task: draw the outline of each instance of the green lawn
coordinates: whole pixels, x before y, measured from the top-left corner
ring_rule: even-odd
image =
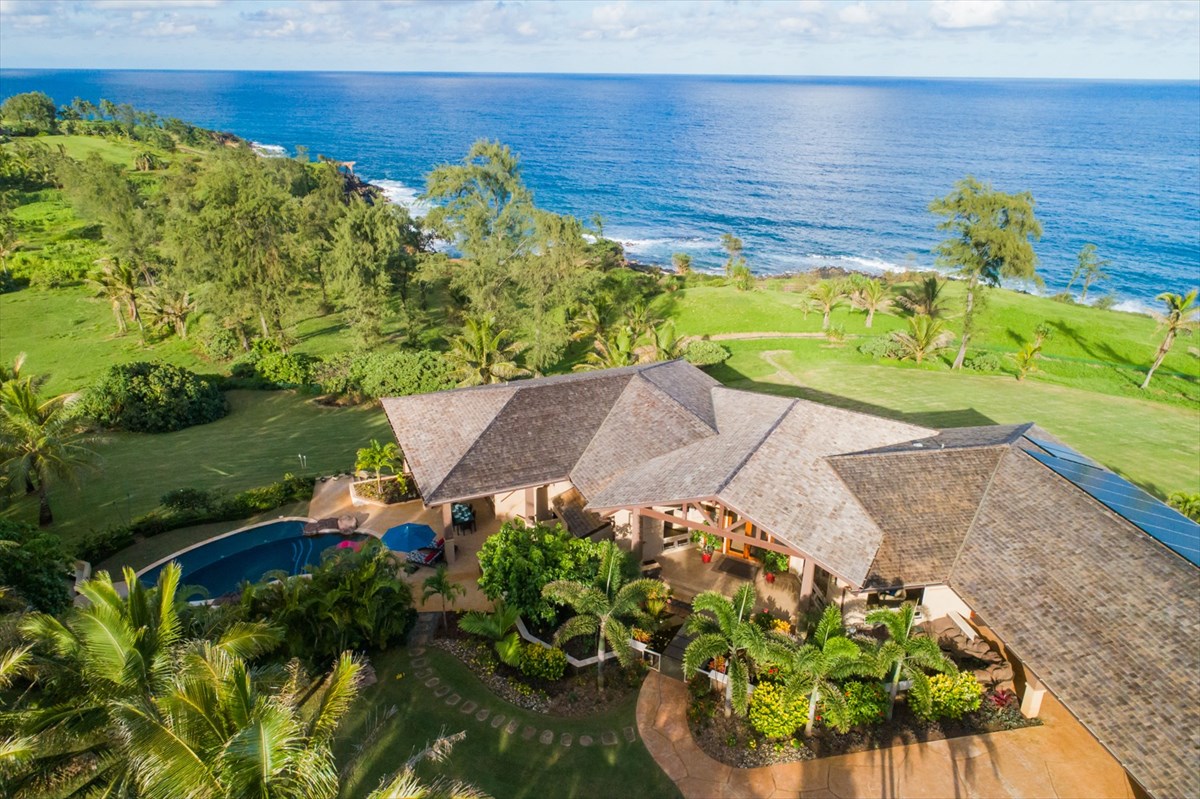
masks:
[[[1200,491],[1200,416],[1195,407],[1184,407],[1133,397],[1110,396],[1030,379],[1020,384],[1013,377],[951,372],[943,367],[919,367],[909,364],[879,364],[847,347],[831,348],[821,340],[767,339],[726,342],[734,356],[713,374],[729,386],[801,397],[936,427],[1033,421],[1083,452],[1160,496],[1177,490]]]
[[[466,730],[466,738],[456,745],[449,760],[442,764],[423,764],[418,771],[426,777],[441,774],[473,783],[499,799],[520,799],[524,797],[679,797],[678,790],[657,765],[639,740],[628,744],[620,734],[623,727],[633,725],[636,695],[611,712],[583,719],[564,719],[527,712],[496,697],[456,658],[432,646],[427,651],[430,668],[466,702],[471,701],[541,730],[553,729],[557,742],[547,745],[504,732],[448,706],[412,675],[413,668],[407,650],[394,650],[371,658],[380,682],[366,689],[339,734],[335,749],[339,764],[351,760],[374,715],[394,706],[397,711],[342,777],[342,797],[361,797],[379,785],[380,779],[396,770],[417,749],[443,732],[451,734]],[[599,736],[606,730],[618,732],[619,742],[617,746],[601,746]],[[566,731],[575,737],[570,748],[558,746],[557,737]],[[581,734],[593,735],[597,743],[585,749],[577,742]]]
[[[78,490],[59,485],[50,498],[56,517],[53,529],[70,542],[92,529],[126,521],[155,507],[164,492],[183,487],[236,491],[273,482],[288,472],[300,472],[299,453],[307,456],[307,472],[324,475],[353,468],[354,452],[372,437],[386,439],[390,434],[384,413],[375,406],[337,410],[318,406],[294,392],[229,391],[230,415],[213,423],[166,434],[111,433],[97,449],[103,460],[97,472],[83,474]],[[35,520],[36,507],[26,501],[5,512]]]

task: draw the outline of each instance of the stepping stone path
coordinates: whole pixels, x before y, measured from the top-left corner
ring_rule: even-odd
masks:
[[[507,734],[512,735],[516,733],[520,726],[520,722],[518,720],[514,719],[505,726],[504,731]]]
[[[455,693],[445,700],[446,704],[453,707],[460,703],[462,698],[459,694]]]
[[[559,740],[560,745],[564,747],[571,747],[573,740],[573,735],[570,733],[563,733]]]
[[[428,665],[428,657],[414,657],[411,662],[414,666],[419,667],[423,667]]]
[[[587,735],[581,735],[579,741],[580,745],[583,747],[589,747],[593,744],[594,740],[591,736]]]
[[[432,676],[434,672],[431,668],[424,668],[413,673],[419,679],[423,679]]]
[[[428,687],[435,687],[440,684],[440,678],[434,676],[426,680],[424,684]]]
[[[521,737],[525,740],[529,740],[533,738],[537,731],[536,728],[526,725],[522,731]]]
[[[477,708],[478,706],[476,702],[468,700],[467,702],[463,703],[460,709],[460,712],[467,714],[473,713]]]
[[[505,721],[506,717],[502,714],[498,714],[492,717],[491,726],[493,729],[497,729],[501,727]]]
[[[491,713],[490,709],[486,708],[481,708],[475,715],[476,720],[481,722],[487,720]]]
[[[541,744],[547,745],[552,743],[554,739],[554,732],[551,730],[546,730],[538,737]]]
[[[637,735],[635,730],[633,726],[628,726],[623,729],[624,736],[627,741],[631,743],[636,740]]]
[[[612,731],[605,731],[601,738],[603,745],[608,746],[612,746],[618,744],[618,738],[616,733]]]
[[[440,698],[444,696],[450,692],[449,686],[442,685],[435,690],[434,693],[436,697]]]

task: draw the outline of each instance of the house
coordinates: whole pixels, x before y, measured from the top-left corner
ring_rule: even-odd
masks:
[[[581,536],[602,528],[644,558],[654,558],[699,530],[719,535],[723,554],[750,559],[761,549],[784,553],[799,579],[801,603],[838,601],[846,608],[891,595],[917,600],[931,619],[947,618],[970,634],[986,627],[1024,667],[1023,711],[1034,716],[1046,689],[1052,691],[1152,796],[1200,796],[1200,527],[1031,424],[937,430],[800,400],[730,389],[683,361],[672,361],[391,399],[382,403],[426,506],[442,506],[451,558],[450,503],[489,500],[499,516],[541,520],[560,517]]]

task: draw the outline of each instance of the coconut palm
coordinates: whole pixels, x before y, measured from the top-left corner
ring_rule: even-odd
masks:
[[[1140,387],[1145,390],[1149,385],[1152,377],[1173,345],[1177,335],[1190,335],[1200,323],[1200,307],[1196,306],[1198,290],[1194,289],[1184,295],[1174,294],[1165,292],[1157,296],[1157,300],[1166,304],[1166,313],[1153,313],[1160,330],[1164,331],[1164,337],[1157,351],[1155,359]]]
[[[26,375],[22,373],[27,360],[27,353],[21,352],[14,357],[11,367],[0,364],[0,384],[23,380],[27,381],[35,391],[48,380],[46,375]]]
[[[598,337],[593,344],[593,352],[588,353],[583,363],[576,365],[575,371],[587,371],[628,366],[637,363],[639,359],[635,347],[635,337],[629,327],[622,327],[602,337]]]
[[[512,341],[510,330],[494,330],[495,320],[493,316],[480,319],[466,319],[463,333],[453,339],[447,357],[452,367],[452,374],[458,381],[458,386],[469,386],[499,383],[531,375],[529,371],[517,365],[515,359],[524,349],[523,345]]]
[[[928,697],[928,681],[924,670],[948,673],[954,672],[954,666],[940,650],[936,641],[930,638],[914,634],[913,627],[916,607],[909,601],[896,610],[881,608],[869,612],[865,620],[871,624],[884,624],[890,637],[875,652],[876,663],[881,673],[891,672],[889,691],[890,700],[887,715],[888,719],[892,717],[900,680],[907,679],[913,682],[911,693],[919,697]]]
[[[1103,270],[1111,264],[1110,260],[1098,257],[1096,253],[1096,248],[1095,244],[1088,243],[1082,248],[1077,257],[1077,264],[1067,285],[1068,292],[1077,280],[1082,281],[1080,302],[1085,302],[1089,288],[1097,282],[1111,279],[1109,274]]]
[[[382,472],[387,471],[394,474],[398,469],[402,468],[403,460],[395,442],[383,444],[373,438],[368,446],[357,450],[355,467],[356,471],[368,471],[374,473],[377,493],[382,497]]]
[[[671,360],[682,356],[685,346],[685,342],[677,336],[673,320],[668,320],[649,331],[650,344],[653,348],[653,360],[658,361]]]
[[[851,301],[854,308],[866,311],[867,315],[864,325],[867,329],[873,326],[873,319],[876,312],[886,312],[893,302],[889,299],[887,287],[880,280],[868,280],[861,283],[852,293]]]
[[[935,275],[930,275],[919,283],[898,295],[895,302],[914,315],[924,315],[934,319],[942,319],[946,314],[945,303],[941,295],[946,282]]]
[[[467,613],[459,620],[459,628],[468,633],[486,638],[494,642],[495,649],[501,660],[514,668],[520,662],[520,650],[521,640],[514,628],[520,614],[519,609],[505,605],[501,600],[494,604],[493,613],[473,611]]]
[[[145,299],[146,309],[146,316],[152,326],[169,328],[181,339],[187,339],[187,319],[196,309],[196,303],[191,299],[189,291],[175,292],[160,285],[147,291]]]
[[[601,297],[595,299],[591,304],[586,306],[573,320],[572,324],[573,328],[572,339],[578,341],[592,340],[607,334],[613,323],[613,309],[605,299]]]
[[[22,243],[17,234],[15,225],[10,215],[6,214],[0,217],[0,273],[8,275],[7,259],[15,253]]]
[[[600,691],[604,690],[603,668],[607,643],[623,666],[631,665],[634,651],[630,644],[630,629],[622,619],[640,615],[642,602],[659,589],[661,582],[651,579],[640,579],[626,583],[623,572],[626,555],[612,542],[602,542],[600,554],[600,564],[595,584],[591,585],[577,581],[557,580],[543,587],[543,596],[557,603],[568,605],[578,614],[565,622],[555,633],[556,643],[587,635],[595,635],[597,639],[597,686]]]
[[[786,676],[786,689],[791,696],[807,695],[809,702],[808,719],[805,730],[806,735],[812,735],[819,702],[824,699],[827,705],[844,705],[844,697],[833,681],[857,675],[874,673],[874,664],[867,659],[858,644],[845,637],[840,607],[832,604],[825,608],[814,633],[803,646],[791,648],[787,657],[780,665]]]
[[[625,322],[634,343],[646,337],[650,337],[656,327],[663,321],[660,315],[643,301],[638,301],[630,306],[625,315]]]
[[[725,713],[727,717],[734,711],[744,716],[747,709],[751,671],[758,665],[785,661],[789,655],[784,644],[769,635],[751,619],[756,597],[753,585],[743,584],[735,593],[732,600],[714,591],[703,592],[694,598],[693,611],[685,624],[684,633],[696,636],[684,651],[683,665],[685,677],[689,680],[706,664],[717,658],[723,658],[726,664]]]
[[[423,799],[488,799],[488,795],[476,787],[459,781],[437,778],[431,781],[424,780],[416,774],[416,766],[423,761],[442,762],[447,759],[454,745],[465,738],[467,732],[463,731],[453,735],[442,735],[409,758],[398,772],[382,780],[379,788],[368,795],[366,799],[396,799],[400,797],[411,797]]]
[[[121,309],[126,311],[129,319],[136,322],[140,330],[143,326],[138,306],[138,297],[141,281],[140,273],[129,265],[114,258],[104,258],[96,262],[99,268],[88,281],[96,290],[96,295],[110,301],[121,335],[127,331],[127,325]]]
[[[187,645],[165,690],[143,703],[122,702],[117,709],[129,740],[129,752],[140,796],[146,799],[250,797],[276,797],[280,799],[332,799],[338,792],[338,775],[332,751],[333,735],[358,694],[361,663],[349,653],[342,654],[328,674],[312,683],[294,661],[283,684],[275,688],[256,678],[243,659],[206,640]]]
[[[424,580],[422,599],[426,601],[435,596],[441,597],[443,627],[448,627],[448,621],[446,607],[447,602],[454,604],[458,597],[464,596],[466,592],[464,587],[460,584],[452,581],[448,576],[448,568],[446,564],[440,564],[434,574]]]
[[[923,315],[908,318],[909,331],[893,331],[890,336],[900,347],[902,360],[912,359],[919,364],[926,358],[935,356],[948,347],[953,340],[953,334],[945,330],[942,322]]]
[[[52,481],[73,481],[78,471],[95,460],[97,456],[89,446],[97,441],[71,409],[71,396],[63,395],[43,400],[37,395],[32,379],[10,380],[0,386],[0,449],[5,459],[0,464],[0,471],[6,475],[12,484],[32,486],[39,496],[39,524],[44,527],[53,523],[53,515],[49,501],[49,488]]]
[[[1012,356],[1016,365],[1018,370],[1017,377],[1018,382],[1023,381],[1027,374],[1037,370],[1037,361],[1040,356],[1040,346],[1033,342],[1029,342],[1024,345]]]
[[[828,280],[820,280],[808,290],[808,296],[823,312],[822,330],[829,329],[832,310],[838,306],[846,295],[845,287],[840,281]]]
[[[677,275],[689,275],[692,271],[692,264],[693,260],[691,255],[683,252],[677,252],[672,255],[672,264]]]

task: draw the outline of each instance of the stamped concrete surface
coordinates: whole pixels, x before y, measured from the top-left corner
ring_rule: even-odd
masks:
[[[1043,726],[991,734],[915,744],[822,759],[742,770],[714,761],[695,745],[686,721],[687,688],[683,683],[652,672],[643,683],[637,706],[638,731],[651,754],[687,799],[749,798],[830,799],[982,798],[991,799],[1131,799],[1134,795],[1125,772],[1090,734],[1050,695],[1043,701]]]

